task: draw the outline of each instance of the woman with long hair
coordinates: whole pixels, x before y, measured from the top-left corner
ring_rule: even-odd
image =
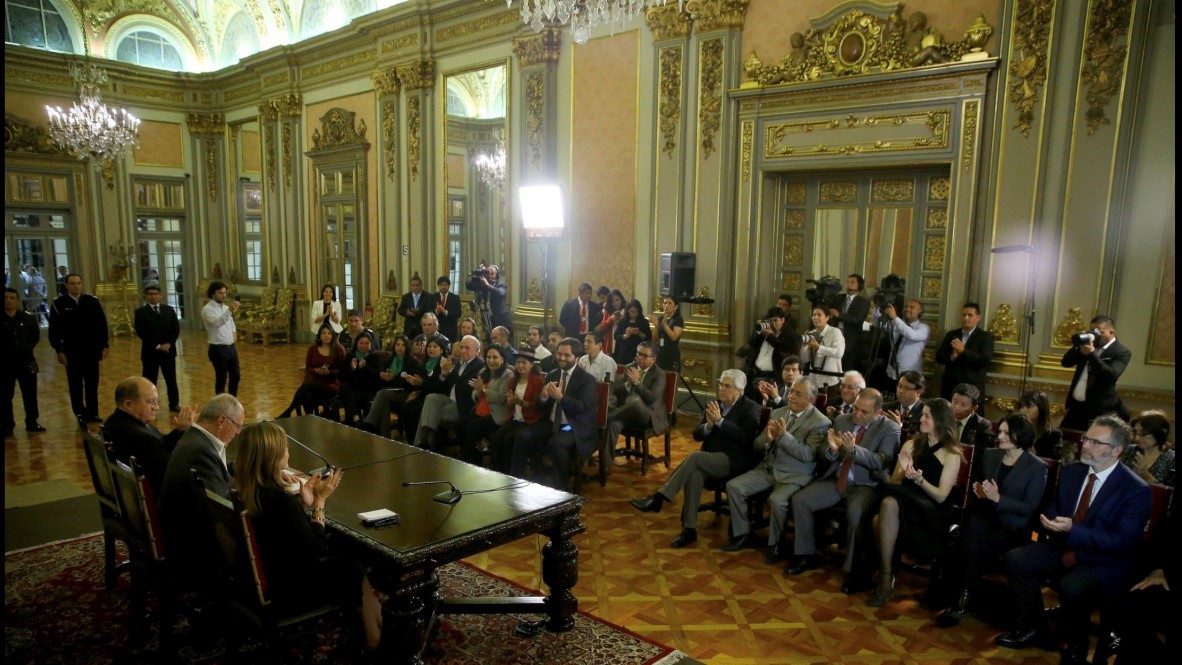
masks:
[[[673,297],[665,295],[662,301],[662,314],[653,316],[653,327],[656,331],[657,335],[655,339],[658,343],[658,366],[665,371],[680,372],[680,339],[684,331],[685,323],[679,311],[679,305]]]
[[[271,421],[247,424],[235,439],[235,470],[233,485],[250,515],[270,593],[274,600],[294,605],[323,603],[327,594],[345,606],[359,607],[367,649],[378,649],[381,636],[381,609],[366,575],[359,566],[345,559],[329,556],[325,530],[325,504],[341,481],[343,472],[338,470],[327,476],[314,475],[306,479],[294,477],[287,469],[289,457],[284,430]],[[317,591],[309,594],[309,584],[314,584]]]
[[[611,289],[606,286],[600,286],[596,291],[596,296],[597,300],[601,306],[602,315],[601,320],[597,326],[602,333],[604,341],[601,352],[610,355],[612,354],[613,340],[612,327],[615,321],[614,313],[615,312]]]
[[[304,382],[298,388],[289,405],[278,417],[285,418],[292,416],[299,408],[305,414],[316,414],[318,407],[326,406],[339,392],[340,386],[339,376],[342,362],[346,354],[345,350],[337,341],[337,334],[330,325],[322,325],[318,331],[316,343],[312,344],[306,352],[304,373],[305,377]]]
[[[477,402],[473,413],[466,417],[462,417],[456,429],[461,433],[460,441],[463,461],[479,465],[482,457],[479,443],[494,432],[510,418],[510,410],[506,404],[508,385],[514,371],[506,367],[507,352],[500,345],[494,344],[485,349],[484,358],[485,366],[478,376],[469,382]]]
[[[1131,421],[1133,442],[1122,454],[1121,461],[1147,482],[1174,488],[1175,454],[1172,445],[1169,441],[1170,421],[1163,410],[1148,410],[1141,413]]]
[[[341,304],[336,298],[334,285],[324,285],[321,292],[321,299],[313,303],[311,309],[311,322],[312,330],[318,334],[318,329],[326,325],[331,326],[334,332],[339,334],[343,328],[341,322],[343,317]]]
[[[418,429],[425,399],[428,394],[442,394],[448,391],[442,377],[441,360],[449,351],[449,345],[444,337],[436,335],[427,340],[425,348],[425,359],[422,376],[410,375],[405,378],[411,386],[413,391],[399,410],[400,426],[408,443],[414,445],[414,437]]]
[[[469,335],[475,337],[477,336],[477,326],[475,320],[471,317],[465,317],[460,319],[458,325],[458,335],[456,340],[452,340],[453,342],[458,341],[464,337]]]
[[[614,346],[615,350],[613,357],[620,366],[626,365],[634,362],[638,346],[641,342],[652,340],[652,334],[649,320],[643,315],[643,307],[637,299],[629,301],[620,319],[616,321],[614,333]]]
[[[424,377],[424,370],[421,362],[411,354],[411,342],[405,334],[398,334],[392,344],[392,354],[386,367],[379,375],[381,382],[381,387],[374,397],[362,428],[389,438],[391,433],[391,424],[390,415],[398,411],[415,388],[407,378],[412,376],[420,378]]]
[[[1019,398],[1015,412],[1027,416],[1034,428],[1036,436],[1033,448],[1036,455],[1052,459],[1062,459],[1064,453],[1062,449],[1062,434],[1060,430],[1054,427],[1051,421],[1051,410],[1049,398],[1044,391],[1033,391],[1024,394]]]
[[[508,473],[512,455],[514,437],[520,430],[541,420],[543,415],[537,407],[537,400],[545,383],[544,379],[535,369],[533,352],[526,350],[521,350],[515,362],[513,375],[509,378],[505,398],[505,404],[509,412],[509,419],[495,431],[490,440],[490,450],[493,469],[502,473]]]
[[[878,486],[883,497],[879,512],[873,524],[880,555],[881,576],[878,587],[866,605],[881,606],[891,597],[894,583],[893,567],[898,539],[901,533],[910,546],[921,555],[931,555],[938,552],[948,519],[947,500],[955,485],[963,458],[955,435],[956,423],[950,403],[940,397],[926,401],[920,421],[919,434],[902,446],[895,469],[889,481]]]
[[[356,426],[368,409],[381,384],[380,372],[385,368],[383,353],[373,350],[373,339],[369,331],[361,332],[354,340],[352,348],[343,362],[341,372],[341,401],[345,411],[345,425]]]

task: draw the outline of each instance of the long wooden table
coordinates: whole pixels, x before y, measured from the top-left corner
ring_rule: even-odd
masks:
[[[395,662],[419,663],[436,613],[535,613],[547,615],[546,629],[559,633],[572,628],[578,603],[571,590],[578,580],[578,549],[572,538],[586,530],[578,515],[585,498],[528,482],[312,416],[275,420],[293,438],[320,456],[289,443],[289,466],[306,471],[324,466],[322,459],[345,471],[342,482],[325,506],[328,527],[336,533],[333,540],[370,567],[369,578],[374,587],[390,595],[383,607],[383,650]],[[476,599],[440,598],[437,569],[446,564],[540,532],[551,539],[543,548],[543,580],[550,590],[550,596]],[[399,525],[376,529],[363,526],[357,514],[385,507],[400,514]],[[446,484],[404,487],[403,482],[449,480],[465,495],[451,506],[432,499],[449,488]]]

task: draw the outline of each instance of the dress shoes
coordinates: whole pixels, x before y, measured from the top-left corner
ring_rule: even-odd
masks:
[[[940,628],[946,628],[958,625],[960,621],[968,615],[969,593],[965,591],[960,593],[954,603],[948,607],[935,619],[934,624]]]
[[[1089,665],[1088,654],[1088,642],[1072,646],[1060,652],[1060,665]],[[1106,660],[1102,661],[1097,658],[1096,663],[1107,662]]]
[[[722,546],[720,550],[727,552],[735,552],[755,546],[754,540],[749,533],[731,539],[730,541]]]
[[[697,536],[696,529],[684,528],[671,542],[671,547],[677,549],[683,548],[697,541]]]
[[[854,573],[848,573],[844,578],[841,587],[841,593],[848,595],[853,595],[869,589],[872,585],[872,581],[866,576]]]
[[[642,512],[646,512],[657,513],[661,512],[662,507],[665,500],[664,496],[659,493],[655,493],[646,497],[639,499],[630,499],[629,502],[633,507]]]
[[[769,548],[765,556],[765,562],[769,565],[773,565],[787,558],[788,554],[787,546],[782,543],[778,543]]]
[[[996,645],[1012,649],[1022,649],[1032,647],[1048,650],[1053,650],[1057,647],[1053,638],[1046,629],[1036,628],[1028,628],[1016,630],[999,636],[994,640]]]
[[[42,426],[38,423],[35,422],[30,424],[26,425],[26,431],[33,433],[39,433],[47,431],[45,427]]]
[[[813,555],[800,556],[797,560],[790,563],[784,570],[784,574],[789,576],[802,574],[809,571],[820,568],[821,564],[818,558]]]

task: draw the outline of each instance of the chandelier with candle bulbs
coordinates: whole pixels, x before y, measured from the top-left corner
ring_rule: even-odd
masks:
[[[106,72],[93,64],[72,63],[70,70],[80,89],[80,99],[67,111],[58,106],[45,106],[49,116],[49,135],[59,147],[74,154],[81,160],[89,158],[97,164],[104,166],[123,156],[127,151],[136,145],[140,120],[123,108],[111,108],[102,103],[100,89],[107,81]]]
[[[471,161],[480,179],[490,188],[500,186],[504,183],[506,174],[506,155],[504,142],[502,138],[491,153],[484,152],[472,149]]]
[[[531,26],[535,32],[541,32],[547,24],[555,22],[570,26],[574,42],[580,44],[586,43],[590,36],[590,31],[601,23],[610,25],[613,34],[645,10],[653,7],[664,6],[668,0],[521,0],[521,16],[523,23]],[[680,11],[684,0],[678,0],[678,6]],[[513,0],[507,0],[507,8],[512,6]]]

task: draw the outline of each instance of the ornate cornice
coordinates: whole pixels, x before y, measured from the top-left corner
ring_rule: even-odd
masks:
[[[1008,101],[1015,106],[1017,117],[1012,127],[1028,138],[1034,115],[1034,107],[1038,104],[1040,93],[1046,82],[1049,57],[1049,44],[1050,28],[1054,13],[1054,0],[1019,0],[1015,11],[1013,35],[1013,44],[1009,66]]]
[[[1102,124],[1111,124],[1104,109],[1121,88],[1126,58],[1133,3],[1128,0],[1093,0],[1090,4],[1087,35],[1085,39],[1084,62],[1080,75],[1081,86],[1086,88],[1088,107],[1086,118],[1089,136],[1094,134]]]
[[[561,32],[555,28],[545,28],[540,33],[515,38],[513,44],[513,53],[518,59],[520,67],[524,68],[542,64],[557,63],[559,59],[561,47]]]
[[[301,117],[303,108],[302,97],[299,93],[290,93],[290,94],[269,99],[269,103],[273,105],[279,118],[293,119],[297,119]]]
[[[432,89],[435,84],[435,64],[433,60],[423,60],[397,65],[395,69],[398,80],[407,92]]]
[[[654,42],[673,39],[682,39],[689,37],[692,27],[692,20],[688,12],[683,10],[679,11],[677,6],[673,4],[667,4],[663,6],[653,7],[646,11],[645,20],[653,35]]]
[[[745,14],[750,0],[688,0],[685,4],[685,11],[692,19],[695,30],[699,34],[726,29],[742,29],[745,21]]]
[[[364,120],[354,124],[356,113],[340,108],[333,108],[320,118],[321,128],[314,129],[312,137],[313,150],[319,150],[347,146],[368,145],[365,135],[367,130]]]
[[[394,69],[386,71],[375,72],[371,74],[371,80],[375,89],[379,96],[397,95],[401,89],[401,84]]]
[[[278,120],[278,111],[269,99],[259,104],[257,108],[258,108],[260,119],[265,122],[272,122]]]
[[[514,10],[502,10],[496,13],[462,23],[437,29],[435,33],[436,42],[442,43],[478,33],[494,28],[517,23],[519,16],[518,12]],[[479,3],[471,3],[475,6]]]
[[[206,135],[219,135],[223,134],[226,126],[225,121],[224,114],[218,113],[190,113],[186,115],[186,126],[191,134]]]

